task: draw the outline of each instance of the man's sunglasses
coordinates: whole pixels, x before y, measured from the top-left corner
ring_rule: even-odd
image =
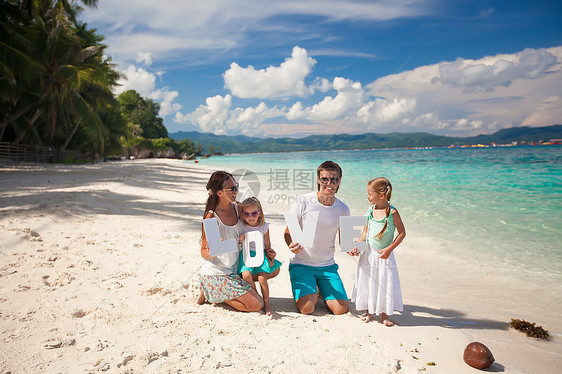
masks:
[[[236,185],[230,188],[223,188],[223,190],[229,190],[233,193],[237,192],[239,189],[239,184],[237,183]]]
[[[322,177],[318,179],[320,179],[321,183],[326,184],[332,183],[333,184],[338,184],[340,180],[340,178],[336,177],[332,178]]]
[[[259,216],[260,212],[259,209],[258,211],[250,212],[251,213],[245,212],[243,212],[242,215],[247,218],[248,217],[253,217],[257,218]]]

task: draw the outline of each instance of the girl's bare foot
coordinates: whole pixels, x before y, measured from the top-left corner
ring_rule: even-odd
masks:
[[[201,305],[205,303],[206,301],[203,291],[200,288],[198,299],[197,297],[196,303],[199,305]]]
[[[271,316],[271,309],[269,305],[264,305],[264,312],[266,316]]]
[[[389,327],[394,326],[394,323],[388,319],[388,316],[384,313],[382,313],[381,317],[381,321],[385,326]]]
[[[373,315],[367,312],[361,317],[361,320],[366,323],[370,321],[371,320]]]

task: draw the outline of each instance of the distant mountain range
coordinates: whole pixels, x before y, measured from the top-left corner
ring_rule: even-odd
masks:
[[[355,135],[345,134],[323,135],[314,135],[303,138],[260,138],[241,135],[234,136],[216,135],[208,133],[192,132],[181,132],[169,133],[169,137],[177,140],[190,139],[193,143],[202,145],[205,153],[211,145],[218,151],[225,153],[248,153],[328,150],[370,149],[393,148],[435,147],[454,145],[488,144],[493,143],[504,144],[514,142],[536,142],[562,138],[562,124],[543,127],[519,127],[504,129],[490,135],[480,135],[472,137],[451,137],[434,135],[422,132],[416,133],[394,133],[382,134],[368,133]]]

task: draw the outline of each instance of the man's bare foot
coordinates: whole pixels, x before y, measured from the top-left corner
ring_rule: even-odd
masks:
[[[370,321],[371,320],[373,315],[367,312],[361,317],[361,320],[366,323]]]
[[[385,326],[389,327],[394,326],[394,323],[388,319],[388,316],[384,313],[382,313],[381,317],[381,321]]]
[[[197,297],[196,303],[199,305],[201,305],[205,303],[206,301],[203,291],[200,288],[198,299]]]

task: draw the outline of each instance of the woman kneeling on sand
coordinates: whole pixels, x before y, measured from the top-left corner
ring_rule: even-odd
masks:
[[[261,310],[263,306],[262,298],[237,274],[239,255],[238,251],[219,255],[211,257],[204,230],[202,231],[201,256],[206,260],[201,269],[200,282],[200,293],[196,303],[202,304],[206,301],[213,303],[219,303],[224,302],[238,310],[248,312]],[[216,171],[211,176],[207,184],[208,197],[205,208],[204,219],[216,217],[218,223],[221,240],[235,239],[238,243],[242,228],[242,224],[239,219],[235,199],[238,192],[238,185],[231,174],[224,171]]]

